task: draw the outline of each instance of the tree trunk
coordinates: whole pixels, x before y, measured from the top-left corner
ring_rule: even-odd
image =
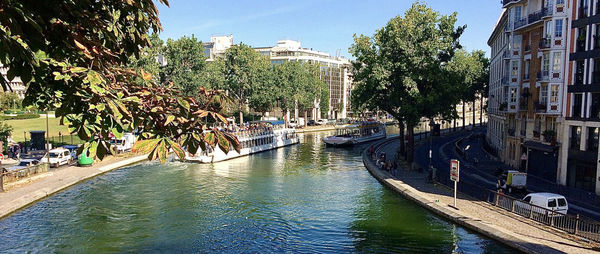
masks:
[[[476,100],[474,100],[473,103],[473,113],[472,111],[473,116],[473,120],[472,124],[474,128],[476,125]]]
[[[410,165],[411,163],[411,166],[414,161],[414,125],[412,124],[408,124],[407,127],[408,140],[407,151],[406,155],[407,154],[406,160]]]
[[[307,126],[308,121],[307,114],[307,110],[305,110],[304,113],[304,126]]]
[[[405,137],[405,126],[403,122],[399,120],[398,126],[399,128],[400,144],[399,148],[399,152],[406,160],[406,156]]]
[[[244,126],[243,125],[243,106],[244,105],[240,104],[239,109],[240,110],[239,113],[239,117],[240,119],[239,118],[240,127]]]
[[[462,128],[464,131],[465,127],[466,113],[466,104],[463,100],[462,105]]]

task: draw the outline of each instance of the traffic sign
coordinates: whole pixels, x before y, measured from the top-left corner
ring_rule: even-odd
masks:
[[[460,170],[460,162],[457,160],[452,159],[450,165],[450,178],[452,181],[459,182]]]

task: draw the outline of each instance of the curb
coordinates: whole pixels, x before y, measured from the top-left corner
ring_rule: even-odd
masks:
[[[498,241],[517,250],[528,253],[564,253],[548,246],[541,246],[534,242],[526,242],[506,233],[502,232],[483,222],[458,214],[449,208],[441,205],[422,196],[411,186],[402,182],[401,180],[394,180],[389,173],[379,170],[368,157],[368,151],[366,148],[362,153],[362,157],[363,163],[372,176],[380,182],[405,198],[414,202],[418,205],[425,208],[439,216],[454,223]],[[376,150],[388,143],[394,141],[394,139],[387,139],[372,145]]]
[[[113,170],[137,163],[147,160],[148,155],[140,155],[100,167],[95,171],[93,173],[80,178],[74,181],[68,182],[62,185],[48,188],[43,188],[29,194],[16,199],[7,204],[2,204],[7,208],[0,208],[0,220],[5,218],[20,210],[29,206],[43,199],[59,192],[82,182],[88,180],[97,176]]]

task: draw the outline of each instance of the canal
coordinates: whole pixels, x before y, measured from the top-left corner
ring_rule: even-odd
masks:
[[[304,134],[301,144],[212,165],[191,164],[176,162],[161,164],[148,162],[107,173],[43,200],[0,221],[0,251],[21,253],[30,251],[39,253],[62,252],[251,252],[337,253],[342,252],[506,253],[515,252],[503,245],[441,219],[389,190],[376,181],[364,168],[359,154],[364,146],[349,148],[325,148],[320,139],[329,133]]]

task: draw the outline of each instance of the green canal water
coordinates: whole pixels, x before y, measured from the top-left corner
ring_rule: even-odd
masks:
[[[212,165],[171,162],[165,164],[145,163],[111,172],[78,185],[39,202],[0,221],[0,252],[22,253],[26,252],[43,253],[136,252],[281,253],[401,252],[410,253],[510,253],[514,251],[499,243],[443,220],[389,190],[376,181],[363,167],[359,153],[366,145],[352,148],[326,148],[321,141],[322,137],[330,133],[304,134],[301,144]]]

